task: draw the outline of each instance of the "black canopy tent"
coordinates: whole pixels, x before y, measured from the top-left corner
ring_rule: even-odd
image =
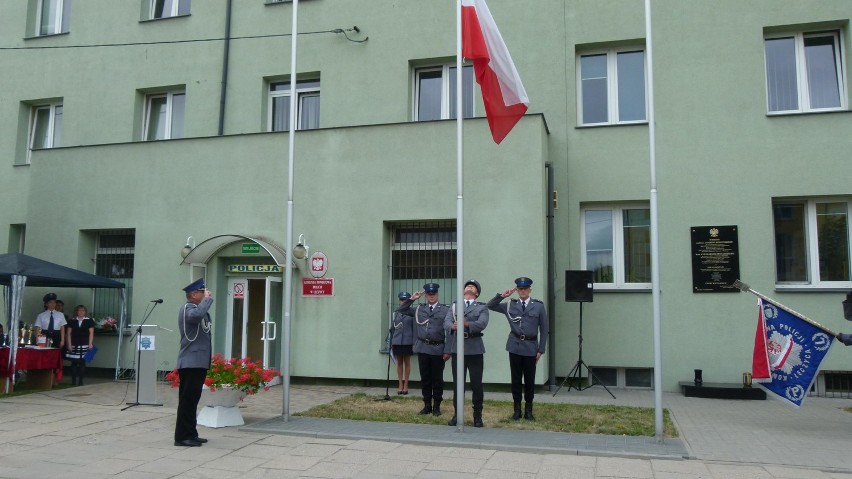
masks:
[[[125,287],[123,283],[63,266],[19,253],[0,254],[0,282],[4,287],[4,300],[7,322],[6,327],[11,349],[9,356],[9,370],[14,371],[15,354],[17,349],[17,339],[23,293],[25,286],[51,287],[98,288],[114,288],[121,289],[120,300],[120,327],[123,327],[125,318],[125,298],[123,292]],[[5,390],[8,391],[8,378],[5,382]]]

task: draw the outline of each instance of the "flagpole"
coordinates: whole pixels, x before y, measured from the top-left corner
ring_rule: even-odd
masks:
[[[463,252],[464,237],[463,232],[463,102],[462,24],[461,0],[456,0],[457,41],[456,68],[456,115],[457,157],[457,229],[456,234],[457,254],[456,315],[457,321],[456,342],[457,360],[454,403],[458,405],[455,412],[457,421],[457,432],[464,432],[464,393],[465,373],[464,365],[465,361],[464,350],[464,320],[463,291],[464,287]]]
[[[770,302],[779,308],[786,311],[791,314],[798,317],[811,325],[823,330],[835,337],[839,337],[839,334],[815,321],[800,313],[750,288],[750,286],[738,279],[733,284],[733,286],[744,292],[749,292],[765,300]]]
[[[653,51],[651,12],[650,0],[645,0],[645,24],[648,82],[648,106],[650,181],[650,207],[651,223],[650,227],[651,245],[652,306],[653,312],[654,373],[655,430],[657,443],[662,443],[664,438],[662,399],[662,373],[661,340],[660,297],[658,217],[656,170],[654,96]]]
[[[295,95],[296,86],[297,44],[298,32],[297,28],[298,20],[298,0],[292,0],[291,53],[290,80],[290,94],[288,164],[288,192],[285,245],[286,258],[283,306],[283,339],[281,347],[281,371],[283,384],[283,406],[282,415],[285,422],[289,422],[290,410],[290,361],[292,290],[293,263],[291,258],[293,233],[294,187],[294,159],[297,99]]]

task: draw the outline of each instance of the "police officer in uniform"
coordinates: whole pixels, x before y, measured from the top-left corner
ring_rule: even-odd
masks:
[[[449,346],[446,342],[446,332],[444,326],[444,319],[451,310],[448,306],[438,302],[438,293],[439,285],[435,283],[427,283],[423,287],[427,302],[412,308],[413,302],[421,297],[421,292],[416,292],[408,299],[402,303],[397,312],[414,317],[414,344],[413,351],[418,354],[418,362],[421,379],[421,390],[424,403],[424,407],[419,411],[419,415],[431,414],[435,416],[441,416],[440,405],[443,399],[443,378],[444,364],[450,357]]]
[[[514,404],[514,413],[511,419],[518,420],[521,416],[521,405],[522,377],[525,405],[523,417],[527,420],[534,420],[533,411],[534,385],[537,362],[544,353],[549,329],[548,317],[543,302],[530,298],[532,279],[525,277],[520,277],[515,280],[516,287],[497,294],[487,304],[488,308],[507,317],[510,327],[506,348],[509,354],[511,377],[511,388]],[[516,291],[520,299],[513,299],[507,304],[500,302],[511,295]]]
[[[206,289],[202,278],[183,288],[187,301],[180,309],[178,317],[178,325],[180,333],[180,348],[177,359],[177,368],[180,380],[179,391],[179,400],[174,437],[174,446],[198,447],[208,440],[198,436],[197,428],[196,412],[208,370],[211,364],[212,349],[211,336],[212,325],[208,311],[213,304],[212,292]]]
[[[452,366],[453,382],[457,385],[457,339],[455,335],[460,333],[464,335],[464,356],[465,376],[469,374],[472,393],[473,413],[473,427],[483,427],[482,414],[484,394],[482,381],[484,365],[484,354],[485,350],[482,338],[483,330],[487,327],[489,319],[489,312],[485,303],[476,301],[481,292],[481,287],[478,281],[471,279],[465,283],[463,291],[464,301],[459,312],[456,307],[447,315],[444,321],[445,327],[449,332],[448,341],[450,351],[452,355]],[[459,409],[464,406],[463,399],[454,396],[454,406],[456,413],[448,423],[451,427],[457,425],[456,415]],[[457,317],[463,316],[463,326],[459,327]]]
[[[413,354],[414,332],[414,317],[397,312],[392,319],[391,330],[392,334],[391,339],[391,346],[396,362],[399,385],[398,395],[407,395],[411,363],[411,357]],[[407,292],[401,292],[398,296],[400,305],[412,296]]]

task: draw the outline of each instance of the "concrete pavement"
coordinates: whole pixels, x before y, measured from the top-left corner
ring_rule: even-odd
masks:
[[[135,389],[131,382],[107,382],[69,389],[0,399],[0,478],[41,478],[59,475],[65,478],[253,478],[258,477],[575,478],[852,478],[852,415],[841,408],[852,407],[852,399],[809,398],[799,411],[777,401],[739,401],[691,398],[672,393],[664,393],[664,406],[669,409],[682,436],[657,448],[653,439],[508,431],[468,428],[461,434],[452,427],[322,420],[294,417],[287,423],[281,422],[282,386],[246,399],[241,407],[246,427],[198,428],[210,442],[200,448],[175,447],[172,443],[177,391],[161,383],[157,392],[164,406],[137,406],[121,412],[126,402],[134,400]],[[627,405],[654,407],[651,391],[613,390],[618,399],[613,399],[600,387],[582,391],[562,390],[555,398],[545,392],[537,393],[536,401]],[[290,400],[292,414],[358,391],[383,396],[385,389],[355,387],[293,385]],[[507,393],[486,393],[486,399],[508,399]]]

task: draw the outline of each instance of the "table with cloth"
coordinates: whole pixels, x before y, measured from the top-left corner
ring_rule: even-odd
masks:
[[[19,347],[16,351],[15,371],[27,370],[27,382],[29,386],[41,389],[50,389],[62,379],[63,373],[62,355],[59,348],[34,348]],[[13,373],[9,367],[9,356],[11,348],[0,348],[0,378],[13,378]]]

